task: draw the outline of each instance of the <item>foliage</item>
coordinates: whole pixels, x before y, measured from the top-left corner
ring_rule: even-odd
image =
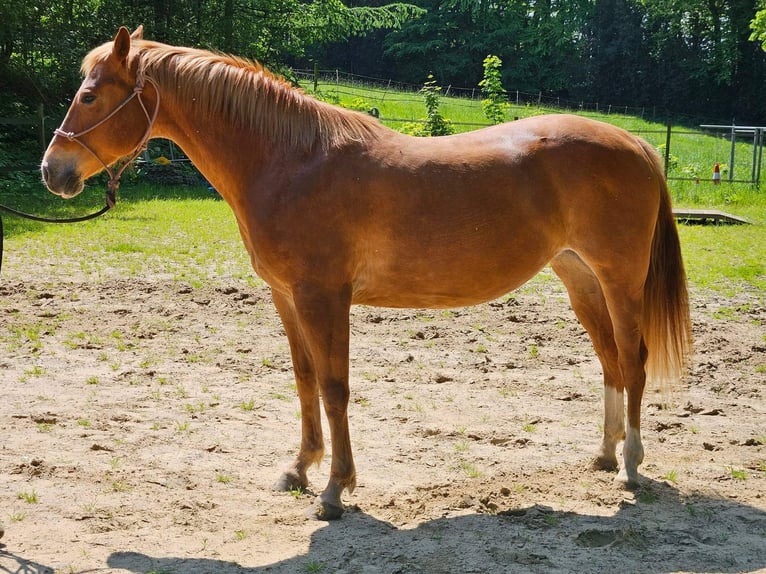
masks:
[[[424,137],[435,136],[449,135],[455,132],[454,128],[449,120],[444,118],[439,111],[441,87],[437,85],[436,81],[430,73],[428,78],[419,92],[422,96],[426,109],[426,117],[422,124],[409,124],[402,129],[402,131],[411,135]]]
[[[750,40],[760,42],[764,51],[766,51],[766,2],[761,2],[763,9],[759,10],[749,25],[753,33],[750,36]]]
[[[3,0],[0,4],[0,72],[14,93],[38,100],[57,102],[72,93],[79,82],[78,75],[80,59],[89,49],[112,38],[119,26],[145,24],[147,38],[168,43],[205,47],[257,59],[277,68],[285,59],[302,55],[309,45],[340,40],[374,30],[400,27],[403,22],[423,12],[416,6],[399,2],[378,6],[349,7],[340,0],[187,0],[90,0],[59,2],[55,0]],[[124,21],[127,13],[133,22]]]
[[[413,0],[429,10],[425,16],[387,34],[385,44],[392,75],[399,80],[415,82],[424,61],[444,83],[460,86],[475,85],[478,81],[476,63],[489,52],[512,64],[503,70],[503,84],[518,90],[618,105],[651,106],[704,117],[706,121],[730,121],[731,117],[761,124],[766,116],[761,90],[766,80],[766,54],[755,50],[749,39],[753,0],[743,2],[690,0],[503,0],[492,3],[469,0]],[[766,40],[766,16],[761,15],[753,34],[763,33]]]
[[[478,83],[484,97],[481,103],[484,114],[491,123],[495,124],[502,123],[505,119],[505,111],[508,109],[507,92],[502,86],[501,71],[502,60],[498,57],[493,55],[488,55],[484,60],[483,64],[484,68],[484,74],[483,79]]]

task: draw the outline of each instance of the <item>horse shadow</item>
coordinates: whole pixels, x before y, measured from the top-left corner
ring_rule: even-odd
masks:
[[[55,570],[53,567],[44,565],[40,563],[27,559],[7,551],[6,546],[0,543],[0,573],[5,574],[54,574]]]
[[[341,574],[414,573],[442,574],[464,572],[500,573],[569,572],[573,573],[623,571],[659,574],[681,571],[721,573],[750,572],[766,568],[766,511],[733,500],[698,494],[682,494],[670,484],[650,481],[640,492],[635,503],[623,503],[613,514],[597,515],[555,510],[538,504],[527,507],[499,510],[492,514],[477,513],[433,519],[410,529],[397,527],[357,509],[349,510],[340,521],[330,523],[312,534],[308,552],[266,566],[246,567],[227,560],[173,557],[154,557],[134,552],[114,552],[108,559],[109,566],[138,574],[148,572],[243,574],[316,572]]]

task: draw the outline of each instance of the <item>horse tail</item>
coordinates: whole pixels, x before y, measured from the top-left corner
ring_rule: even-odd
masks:
[[[642,147],[654,165],[655,171],[660,181],[660,201],[651,248],[650,261],[644,288],[641,328],[647,350],[646,373],[648,380],[659,383],[664,387],[673,383],[685,374],[692,347],[692,338],[686,275],[683,262],[678,232],[672,210],[670,194],[659,157],[649,144],[641,140]]]

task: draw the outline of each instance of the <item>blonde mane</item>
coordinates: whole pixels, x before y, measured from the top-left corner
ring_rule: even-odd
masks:
[[[257,62],[245,59],[193,48],[175,47],[143,40],[133,40],[129,64],[164,87],[172,86],[176,97],[182,100],[195,101],[202,114],[232,122],[235,126],[255,131],[273,142],[309,150],[318,146],[327,149],[348,143],[369,140],[381,126],[374,118],[317,101],[273,74]],[[91,51],[83,61],[81,69],[85,76],[111,53],[112,43],[107,43]]]

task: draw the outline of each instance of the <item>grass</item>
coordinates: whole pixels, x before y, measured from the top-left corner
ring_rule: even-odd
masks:
[[[731,478],[735,480],[743,481],[747,480],[747,472],[741,469],[737,469],[732,466],[728,468],[729,470]]]
[[[663,479],[674,484],[677,484],[678,478],[677,471],[675,470],[669,470],[663,477]]]
[[[241,246],[236,222],[228,206],[205,189],[136,185],[126,185],[121,194],[118,207],[108,215],[92,222],[69,225],[47,225],[14,218],[5,218],[6,254],[22,253],[27,260],[54,258],[63,266],[70,265],[78,267],[83,273],[96,278],[106,276],[112,269],[120,269],[132,275],[158,274],[197,287],[208,281],[211,277],[244,279],[253,284],[261,283],[252,272],[246,251]],[[4,203],[17,205],[27,210],[50,215],[61,215],[87,212],[100,202],[97,191],[88,191],[68,204],[44,191],[41,186],[40,191],[23,198],[4,198]],[[71,335],[70,343],[73,348],[85,343],[85,333]],[[125,250],[125,238],[129,238],[133,249]],[[36,340],[37,333],[25,333],[29,340]]]
[[[22,500],[29,504],[35,504],[39,502],[38,495],[34,490],[30,492],[19,492],[17,495],[17,499]]]
[[[466,461],[460,462],[460,467],[464,474],[469,478],[473,479],[477,478],[481,476],[481,471],[473,464]]]
[[[242,401],[239,405],[240,409],[247,412],[252,411],[255,409],[255,400],[251,399],[247,401]]]

